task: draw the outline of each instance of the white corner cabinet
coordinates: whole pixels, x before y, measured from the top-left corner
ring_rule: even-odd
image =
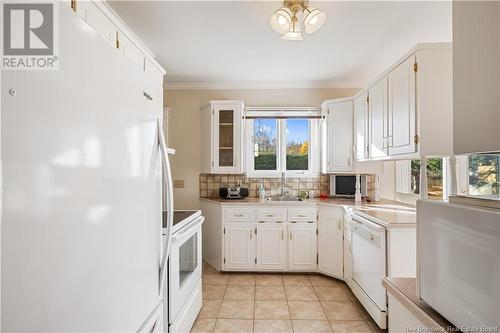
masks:
[[[344,226],[344,217],[345,211],[343,207],[320,205],[318,208],[318,270],[332,276],[340,278],[344,278],[344,238],[343,234]]]
[[[407,159],[422,156],[443,156],[453,154],[453,115],[452,48],[451,43],[423,43],[415,46],[368,86],[352,98],[324,101],[323,106],[325,117],[326,131],[322,153],[323,163],[323,172],[352,171],[352,155],[356,161],[388,159]],[[349,104],[353,116],[350,124],[347,118],[348,111],[340,112],[334,110],[347,109]],[[345,149],[350,144],[351,149]],[[345,115],[338,119],[338,115]]]
[[[243,120],[244,102],[235,100],[226,100],[222,101],[211,101],[209,105],[202,109],[202,172],[207,173],[214,173],[239,174],[243,173]]]
[[[321,106],[322,112],[322,164],[322,173],[341,172],[346,172],[353,171],[353,99],[339,99],[324,101]]]

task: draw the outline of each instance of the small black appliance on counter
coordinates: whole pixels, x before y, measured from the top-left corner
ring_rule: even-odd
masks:
[[[244,188],[237,186],[239,187],[220,187],[219,190],[219,196],[224,199],[241,199],[246,197],[250,194],[248,188]]]

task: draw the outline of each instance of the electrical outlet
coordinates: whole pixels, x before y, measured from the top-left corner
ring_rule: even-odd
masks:
[[[183,180],[174,180],[173,183],[174,188],[185,188],[185,181]]]

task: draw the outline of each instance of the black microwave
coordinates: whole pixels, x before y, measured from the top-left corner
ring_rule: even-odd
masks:
[[[355,196],[356,188],[356,175],[330,175],[330,196],[353,197]],[[362,197],[367,197],[368,177],[365,175],[360,175],[360,189]]]

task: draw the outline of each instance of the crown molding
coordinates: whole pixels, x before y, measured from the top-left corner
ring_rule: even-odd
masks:
[[[195,83],[173,83],[165,82],[163,86],[165,90],[243,90],[284,89],[330,89],[334,88],[339,89],[359,89],[365,85],[361,83],[353,83],[323,82],[301,83],[279,82],[272,83],[266,82],[259,83],[225,82]]]

